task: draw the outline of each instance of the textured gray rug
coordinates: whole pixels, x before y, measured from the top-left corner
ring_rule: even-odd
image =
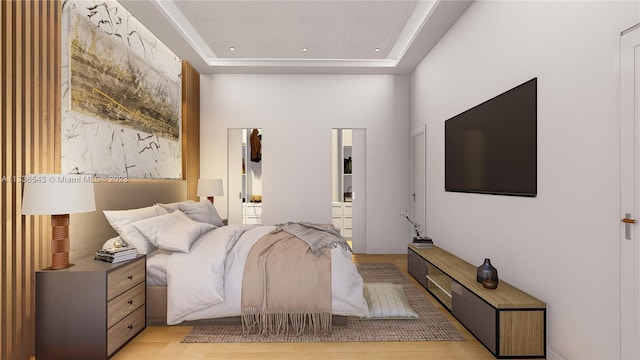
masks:
[[[372,320],[362,321],[355,317],[348,317],[346,326],[334,326],[330,334],[324,335],[278,336],[265,337],[258,335],[243,336],[241,325],[212,325],[194,326],[181,342],[186,343],[258,343],[281,342],[373,342],[396,341],[459,341],[465,339],[444,316],[403,274],[396,266],[390,263],[365,263],[356,265],[365,282],[370,283],[384,282],[402,284],[407,298],[410,304],[420,317],[419,319],[403,320]]]

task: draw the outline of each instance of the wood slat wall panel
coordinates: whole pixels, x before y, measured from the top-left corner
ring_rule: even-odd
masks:
[[[18,181],[20,176],[32,173],[59,173],[61,157],[61,67],[61,0],[0,0],[0,103],[2,107],[0,114],[0,148],[2,152],[0,163],[0,237],[0,360],[24,360],[34,354],[34,338],[35,270],[50,266],[50,218],[46,216],[21,216],[22,184]],[[196,189],[200,171],[199,154],[200,74],[189,64],[183,61],[183,178],[188,181],[188,197],[196,200]]]
[[[1,174],[0,223],[0,358],[9,360],[30,358],[34,351],[34,271],[49,265],[49,250],[50,228],[49,218],[45,216],[21,216],[22,185],[19,176],[31,173],[59,172],[59,138],[60,106],[60,30],[61,0],[15,0],[0,2],[0,39],[2,45],[0,60],[1,77],[0,82],[1,120],[0,147],[2,151]]]
[[[182,60],[182,117],[183,179],[187,180],[187,199],[198,200],[197,194],[197,183],[200,176],[200,98],[200,73],[187,62]]]

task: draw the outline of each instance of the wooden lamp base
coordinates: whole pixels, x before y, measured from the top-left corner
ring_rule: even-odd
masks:
[[[69,214],[63,214],[61,215],[51,215],[52,236],[51,245],[52,262],[50,269],[55,270],[67,268],[70,266],[69,261]]]

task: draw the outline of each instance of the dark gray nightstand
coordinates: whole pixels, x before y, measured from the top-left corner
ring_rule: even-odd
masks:
[[[44,269],[36,272],[36,356],[37,360],[60,359],[107,359],[146,327],[146,257],[140,254],[136,259],[113,264],[95,260],[90,256],[74,260],[71,267],[60,270],[52,270]]]

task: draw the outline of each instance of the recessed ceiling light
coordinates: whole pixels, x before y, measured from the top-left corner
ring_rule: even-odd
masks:
[[[376,52],[378,52],[382,49],[378,48],[375,48],[374,51]]]
[[[229,48],[230,51],[234,51],[237,49],[235,47],[231,46]]]
[[[307,52],[309,49],[307,47],[303,47],[302,50],[303,52]]]

